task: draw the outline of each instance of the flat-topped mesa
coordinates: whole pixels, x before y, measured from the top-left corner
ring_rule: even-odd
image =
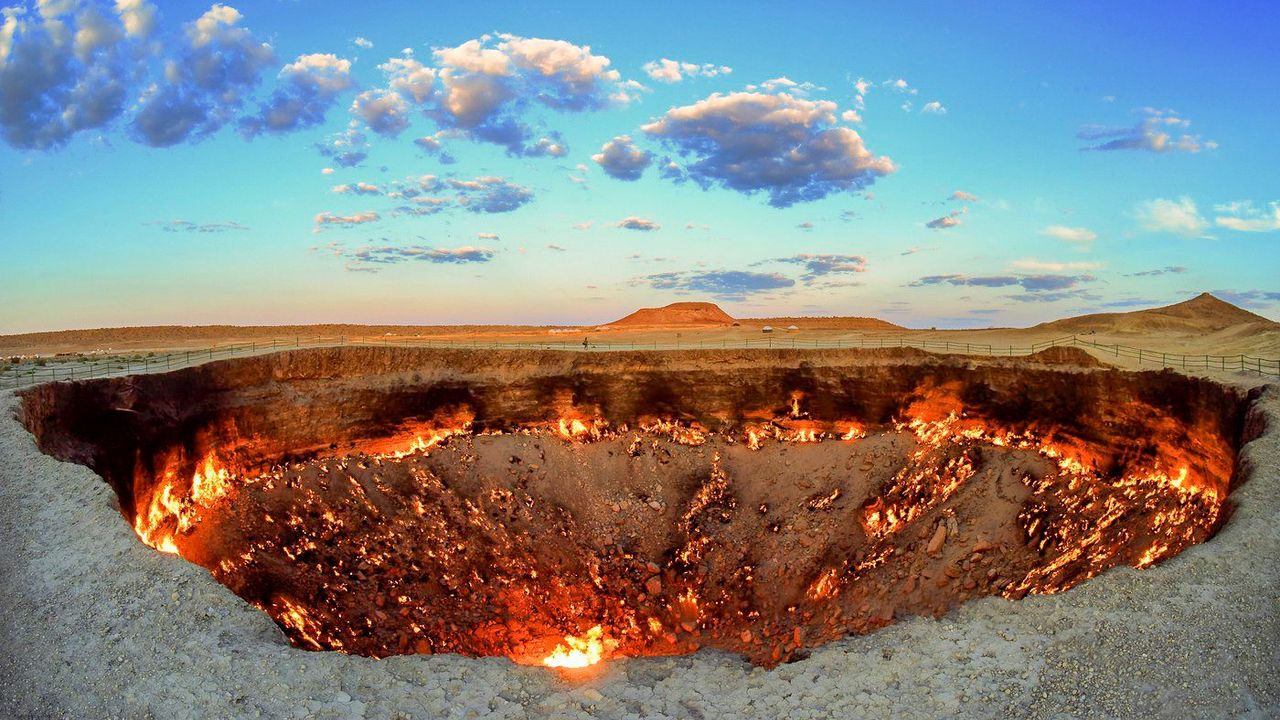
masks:
[[[607,325],[632,327],[641,326],[725,326],[734,324],[734,319],[713,302],[677,302],[658,308],[643,308]]]
[[[116,490],[124,517],[146,544],[201,565],[236,594],[267,612],[297,647],[374,656],[453,652],[560,668],[582,666],[613,657],[680,654],[716,647],[770,666],[849,633],[869,632],[911,615],[940,614],[972,598],[1064,591],[1114,566],[1147,567],[1211,537],[1225,518],[1247,398],[1241,391],[1171,372],[1119,372],[1072,348],[1056,348],[1030,360],[942,357],[911,349],[642,352],[468,351],[361,347],[295,351],[213,363],[165,374],[42,385],[22,393],[21,418],[44,452],[94,468]]]

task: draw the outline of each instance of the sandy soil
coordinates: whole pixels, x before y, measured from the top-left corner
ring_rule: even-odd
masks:
[[[142,545],[119,516],[112,491],[88,469],[46,457],[12,417],[17,403],[8,397],[0,411],[0,604],[7,609],[0,635],[0,713],[15,718],[78,717],[779,717],[1271,717],[1280,712],[1280,687],[1274,649],[1280,637],[1280,566],[1273,562],[1280,548],[1280,391],[1272,386],[1255,406],[1250,426],[1269,431],[1242,449],[1244,483],[1231,495],[1236,511],[1217,537],[1149,570],[1114,569],[1066,593],[1009,601],[989,598],[968,603],[940,620],[913,619],[867,636],[847,638],[816,648],[809,658],[768,671],[724,653],[615,661],[575,679],[497,659],[469,659],[448,655],[372,659],[293,649],[268,617],[237,598],[200,568]]]

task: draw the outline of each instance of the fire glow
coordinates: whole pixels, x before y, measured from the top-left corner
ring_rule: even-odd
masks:
[[[795,393],[787,412],[774,420],[714,430],[686,421],[648,417],[630,426],[585,414],[505,429],[474,430],[469,412],[450,426],[421,427],[410,440],[372,444],[376,451],[342,454],[234,473],[212,454],[201,458],[185,483],[176,466],[166,469],[134,513],[134,530],[145,544],[205,564],[217,578],[268,612],[298,647],[373,655],[446,652],[507,656],[519,662],[560,669],[586,668],[611,657],[686,653],[707,645],[734,649],[767,666],[794,656],[804,647],[887,624],[898,614],[942,611],[970,596],[1060,592],[1120,563],[1147,568],[1210,536],[1219,521],[1226,493],[1185,466],[1166,472],[1157,461],[1112,476],[1095,469],[1094,459],[1026,430],[1010,431],[953,412],[869,427],[858,421],[813,421]],[[707,469],[681,502],[649,493],[611,503],[602,520],[587,528],[525,487],[545,480],[543,464],[573,445],[594,451],[602,463],[613,454],[660,468],[678,453],[698,453]],[[750,457],[804,457],[805,447],[826,447],[832,460],[878,479],[859,497],[846,487],[815,487],[789,510],[770,502],[739,502],[746,491],[734,478]],[[801,557],[811,557],[799,597],[775,601],[755,586],[767,557],[743,563],[720,534],[735,524],[750,523],[789,541]],[[1010,534],[957,547],[963,536],[953,501],[980,481],[1018,502]],[[442,476],[438,452],[468,463],[501,442],[514,480],[474,496],[454,497],[463,476]],[[654,522],[668,523],[680,541],[657,555],[615,535]],[[850,525],[860,528],[856,552],[812,554],[815,531],[836,537]],[[275,587],[272,557],[288,560],[322,595]],[[224,531],[240,507],[261,507],[260,539]],[[478,595],[493,612],[442,619],[441,606]],[[550,531],[568,541],[555,561],[539,557],[540,538]],[[998,477],[988,465],[992,453],[1017,455]],[[405,554],[406,539],[426,539],[419,555]],[[591,627],[578,635],[556,630],[579,622]],[[602,548],[596,534],[615,538]],[[781,579],[790,569],[768,568]]]

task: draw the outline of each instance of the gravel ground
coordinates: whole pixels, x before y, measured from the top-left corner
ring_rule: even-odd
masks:
[[[1064,594],[1009,602],[995,597],[969,603],[941,620],[921,618],[817,648],[809,658],[769,671],[722,653],[612,661],[589,678],[571,682],[550,671],[513,665],[505,660],[423,655],[376,660],[292,649],[266,615],[242,602],[197,566],[153,551],[137,541],[117,511],[111,490],[88,469],[44,456],[14,419],[15,399],[0,398],[0,718],[268,717],[272,718],[565,717],[780,717],[1259,718],[1280,717],[1280,386],[1272,385],[1258,405],[1271,430],[1241,453],[1249,479],[1234,492],[1235,514],[1216,538],[1150,570],[1115,569]]]

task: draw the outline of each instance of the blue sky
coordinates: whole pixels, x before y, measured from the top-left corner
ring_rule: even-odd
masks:
[[[0,332],[158,323],[575,323],[608,321],[639,306],[712,299],[736,315],[872,315],[914,326],[1023,325],[1072,314],[1166,304],[1208,290],[1273,318],[1280,318],[1280,151],[1275,129],[1280,15],[1267,3],[888,4],[817,3],[786,11],[774,3],[556,3],[553,10],[514,3],[286,2],[202,3],[58,0],[9,6],[0,24]]]

